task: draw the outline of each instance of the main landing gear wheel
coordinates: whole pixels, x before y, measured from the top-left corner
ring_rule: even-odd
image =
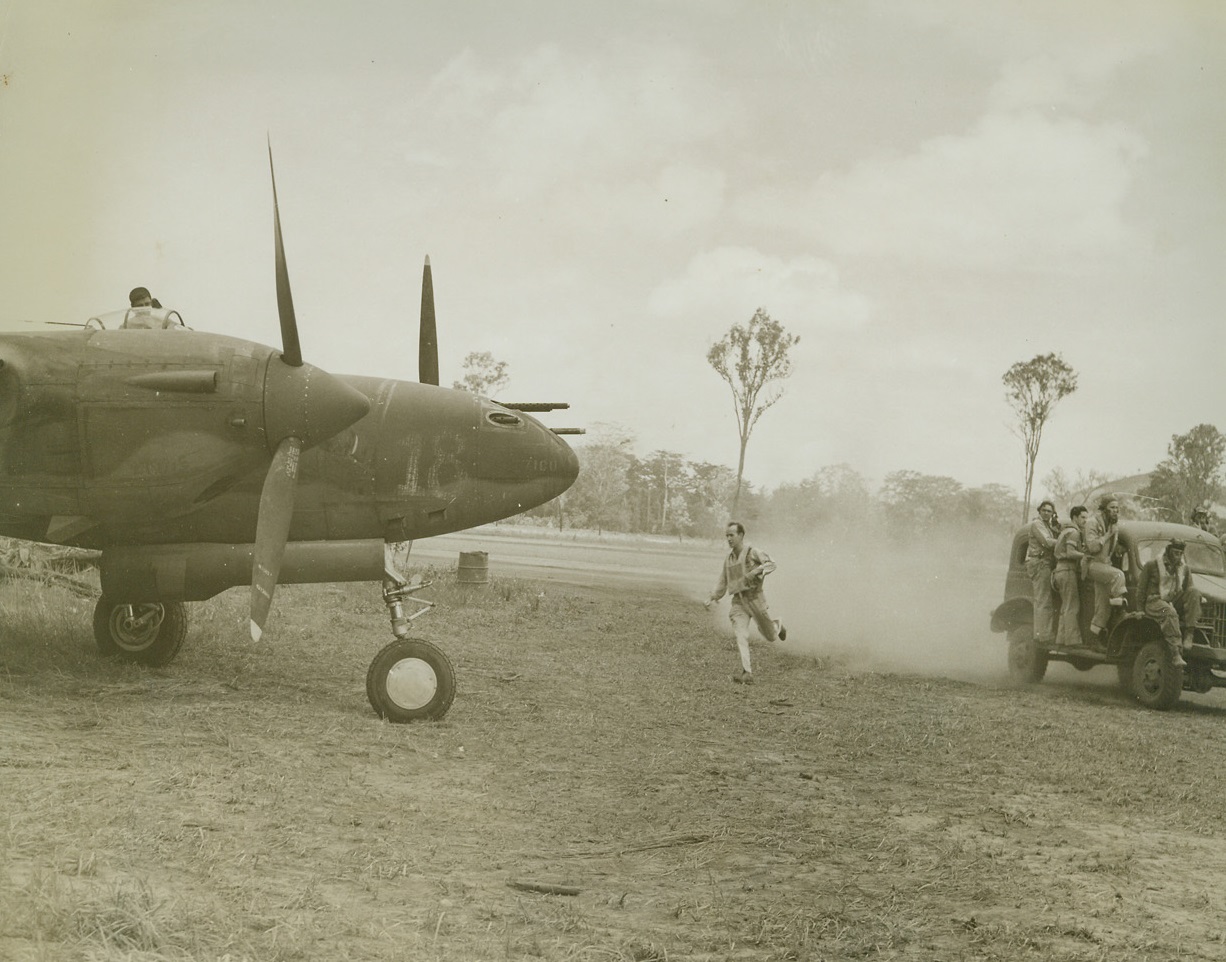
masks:
[[[156,667],[167,665],[175,658],[186,636],[187,622],[185,607],[182,602],[118,604],[103,596],[97,603],[93,618],[93,628],[96,644],[101,654]]]
[[[395,723],[441,719],[451,706],[456,693],[453,669],[447,656],[435,645],[419,639],[399,639],[389,644],[378,653],[369,667],[366,683],[368,699],[378,716]]]

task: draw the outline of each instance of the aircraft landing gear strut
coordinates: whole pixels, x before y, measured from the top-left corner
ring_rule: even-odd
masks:
[[[186,636],[187,620],[184,604],[180,602],[118,604],[103,596],[97,602],[93,617],[93,628],[96,644],[101,654],[160,668],[170,663],[177,654]]]
[[[388,721],[400,723],[424,719],[433,720],[441,719],[449,709],[455,697],[454,673],[449,660],[442,650],[428,641],[409,637],[409,624],[432,608],[435,603],[414,597],[415,593],[432,584],[415,578],[412,582],[390,577],[384,580],[383,600],[388,609],[394,641],[383,648],[370,663],[366,681],[368,700],[377,714]],[[406,602],[421,606],[415,611],[406,614]]]

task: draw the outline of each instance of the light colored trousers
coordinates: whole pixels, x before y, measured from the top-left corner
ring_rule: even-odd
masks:
[[[1156,597],[1150,597],[1145,606],[1146,614],[1158,621],[1164,638],[1173,650],[1181,647],[1183,630],[1191,631],[1201,618],[1200,591],[1194,588],[1181,593],[1173,604]]]
[[[1025,565],[1032,584],[1033,614],[1033,629],[1035,640],[1049,645],[1054,639],[1053,617],[1052,568],[1043,561],[1035,560],[1028,560]]]
[[[735,593],[731,599],[729,618],[734,630],[743,670],[748,673],[752,672],[750,660],[749,637],[751,624],[756,624],[763,637],[768,641],[777,641],[777,623],[771,619],[764,595],[761,591]]]
[[[1081,647],[1083,643],[1079,626],[1080,604],[1080,585],[1076,568],[1062,567],[1058,564],[1052,576],[1054,585],[1060,596],[1061,601],[1059,622],[1056,640],[1058,646],[1064,648]]]
[[[1125,576],[1123,572],[1112,565],[1097,561],[1091,561],[1088,566],[1087,576],[1095,585],[1095,606],[1091,624],[1092,630],[1097,631],[1105,629],[1110,619],[1110,599],[1126,595]]]

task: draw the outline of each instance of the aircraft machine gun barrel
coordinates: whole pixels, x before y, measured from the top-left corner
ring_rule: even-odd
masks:
[[[557,410],[569,410],[570,404],[563,402],[497,402],[503,407],[527,413],[545,413]],[[570,428],[564,427],[551,429],[555,435],[582,435],[586,433],[586,428]]]

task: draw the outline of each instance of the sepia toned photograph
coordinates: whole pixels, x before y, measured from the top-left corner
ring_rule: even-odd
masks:
[[[625,0],[0,0],[0,960],[7,962],[606,962],[907,960],[911,962],[1209,962],[1226,959],[1226,773],[1226,375],[1226,8],[1212,0]]]

